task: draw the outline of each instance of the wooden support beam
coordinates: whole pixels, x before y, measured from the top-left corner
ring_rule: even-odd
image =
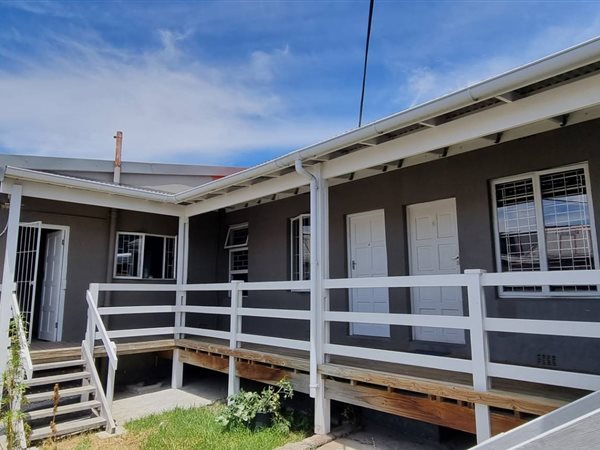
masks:
[[[425,396],[421,397],[359,385],[353,385],[326,379],[325,384],[327,398],[400,416],[475,434],[475,413],[473,409],[460,406],[454,403],[431,400]],[[506,415],[492,412],[491,416],[492,428],[492,434],[503,432],[525,423],[524,419],[517,418],[513,415]]]
[[[463,401],[469,403],[481,403],[498,408],[509,410],[515,410],[536,415],[543,415],[565,405],[567,401],[528,394],[524,394],[494,389],[484,392],[476,392],[469,386],[451,382],[442,382],[425,378],[378,371],[370,369],[349,367],[335,364],[326,364],[321,366],[319,370],[321,374],[341,379],[347,379],[380,386],[388,386],[398,389],[425,394],[434,397],[438,396]]]
[[[228,359],[204,353],[196,353],[194,352],[181,350],[179,353],[179,361],[183,363],[224,373],[228,373]]]
[[[280,380],[285,379],[291,383],[295,391],[305,393],[309,393],[309,378],[308,374],[298,373],[291,370],[286,370],[279,368],[275,368],[260,364],[252,364],[249,362],[237,361],[235,365],[237,376],[243,378],[252,380],[271,385],[276,385]]]

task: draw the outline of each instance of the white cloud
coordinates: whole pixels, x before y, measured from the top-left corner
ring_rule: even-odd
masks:
[[[177,46],[191,34],[160,30],[159,35],[162,46],[157,51],[138,55],[128,54],[98,42],[93,44],[56,39],[60,48],[40,63],[34,63],[19,72],[0,71],[0,146],[11,153],[31,153],[62,156],[112,158],[113,136],[116,130],[124,130],[124,158],[128,160],[189,160],[208,163],[230,163],[241,152],[262,150],[280,153],[294,147],[308,144],[339,131],[341,125],[318,117],[296,121],[287,108],[285,98],[271,87],[270,82],[276,77],[278,60],[289,57],[288,47],[271,53],[255,52],[237,68],[218,68],[192,60]]]
[[[577,44],[596,36],[600,27],[600,16],[592,19],[588,26],[583,27],[578,24],[558,26],[551,26],[540,30],[536,35],[528,37],[529,41],[524,43],[518,50],[510,54],[500,54],[492,56],[479,56],[476,61],[459,61],[445,62],[442,67],[421,66],[402,72],[403,78],[397,99],[399,103],[414,106],[428,100],[433,99],[513,69],[522,65]]]

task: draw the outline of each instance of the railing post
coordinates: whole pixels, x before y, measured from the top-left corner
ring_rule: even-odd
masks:
[[[242,290],[243,281],[235,280],[231,282],[231,299],[230,322],[230,349],[233,350],[237,348],[238,344],[237,339],[237,335],[241,330],[241,316],[238,316],[238,308],[242,306],[242,300],[243,288]],[[229,356],[228,379],[228,397],[235,395],[240,391],[240,379],[236,373],[236,359],[233,353]]]
[[[86,339],[91,356],[94,358],[95,350],[95,346],[96,324],[93,317],[92,313],[88,310],[88,317],[87,324]],[[98,307],[99,295],[99,285],[96,283],[91,283],[89,286],[89,291],[95,306]]]
[[[488,366],[489,358],[489,348],[487,334],[485,330],[484,323],[486,315],[486,303],[484,289],[481,283],[481,276],[486,271],[479,269],[465,270],[465,272],[468,277],[468,287],[467,285],[470,324],[471,358],[472,359],[473,381],[474,390],[478,392],[486,392],[489,388]],[[475,403],[475,414],[477,442],[480,443],[491,437],[491,426],[489,409],[488,405]]]
[[[189,246],[188,247],[189,227],[189,219],[182,215],[179,219],[177,246],[177,267],[176,280],[178,287],[176,292],[175,305],[178,309],[186,306],[187,292],[184,285],[187,283],[187,269]],[[172,358],[172,388],[177,389],[181,388],[183,384],[183,374],[184,364],[180,360],[180,349],[174,348]],[[186,320],[184,311],[176,311],[174,321],[175,335],[175,339],[183,338],[184,334],[179,332],[181,328],[185,327]]]
[[[12,297],[14,290],[14,282],[19,224],[21,208],[22,188],[20,185],[13,185],[11,189],[10,203],[7,226],[5,251],[2,281],[2,289],[0,295],[0,374],[4,373],[8,361],[10,340],[9,342],[9,326],[12,315]],[[3,386],[2,377],[0,377],[0,400],[2,396]]]
[[[112,361],[109,358],[109,364],[107,378],[106,396],[108,405],[112,408],[112,404],[114,396],[114,392],[116,369],[117,369]],[[111,341],[111,345],[116,355],[117,348],[115,343]]]

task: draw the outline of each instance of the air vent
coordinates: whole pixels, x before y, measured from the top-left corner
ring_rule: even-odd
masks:
[[[557,359],[556,355],[540,353],[538,353],[537,356],[537,364],[538,366],[547,367],[557,367]]]

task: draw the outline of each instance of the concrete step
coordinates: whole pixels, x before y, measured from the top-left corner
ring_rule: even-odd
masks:
[[[86,371],[79,372],[48,376],[30,379],[25,381],[25,383],[28,387],[48,385],[51,384],[61,383],[89,378],[90,373]]]
[[[78,412],[100,407],[100,402],[95,400],[90,401],[82,402],[59,406],[56,411],[56,416]],[[42,409],[28,412],[24,413],[24,420],[31,421],[54,416],[55,413],[53,408],[46,408]]]
[[[74,360],[70,360],[55,362],[35,364],[34,363],[33,368],[34,372],[37,371],[51,370],[56,369],[67,368],[85,365],[85,361],[81,359]]]
[[[60,389],[59,394],[61,399],[72,397],[88,393],[94,393],[97,389],[92,385],[83,386],[72,388]],[[30,394],[25,395],[25,398],[29,404],[36,402],[53,399],[54,395],[53,390],[38,393]]]
[[[86,419],[70,421],[56,424],[56,433],[53,433],[49,425],[47,426],[33,429],[30,436],[30,440],[33,442],[42,440],[52,436],[62,436],[100,428],[106,424],[106,420],[102,417],[95,417]]]

